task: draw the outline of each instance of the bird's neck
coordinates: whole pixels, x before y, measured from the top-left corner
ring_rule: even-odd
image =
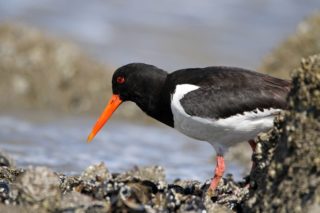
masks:
[[[145,93],[144,98],[140,98],[136,101],[135,102],[146,114],[163,123],[171,127],[173,127],[173,119],[170,102],[170,94],[166,92],[165,87],[165,83],[167,78],[167,74],[168,73],[164,72],[158,74],[157,78],[152,79],[151,78]]]

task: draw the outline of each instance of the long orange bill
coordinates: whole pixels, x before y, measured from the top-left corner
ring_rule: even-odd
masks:
[[[122,101],[118,95],[113,94],[110,100],[105,109],[98,119],[91,132],[87,139],[87,141],[88,143],[92,141],[92,140],[99,131],[108,120],[114,112],[122,102]]]

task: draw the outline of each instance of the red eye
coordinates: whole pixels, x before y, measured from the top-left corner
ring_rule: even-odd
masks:
[[[123,84],[125,82],[125,78],[121,76],[119,76],[120,77],[117,77],[116,81],[118,82],[116,83]]]

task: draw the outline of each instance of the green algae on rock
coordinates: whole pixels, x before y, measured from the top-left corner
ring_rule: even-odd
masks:
[[[301,58],[320,53],[320,10],[313,15],[309,17],[298,25],[296,32],[290,36],[278,46],[276,47],[274,51],[269,54],[264,60],[261,66],[258,70],[276,76],[284,78],[289,78],[290,73],[296,66],[299,62]]]
[[[300,68],[294,71],[293,76],[293,85],[288,98],[290,108],[279,117],[273,130],[269,132],[266,140],[258,140],[257,145],[261,148],[257,149],[253,159],[257,165],[255,170],[251,173],[251,178],[254,182],[250,191],[250,199],[245,203],[244,212],[307,212],[310,206],[320,204],[320,55],[315,55],[302,60]]]

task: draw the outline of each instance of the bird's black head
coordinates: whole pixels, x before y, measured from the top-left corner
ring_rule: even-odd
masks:
[[[117,69],[113,75],[112,80],[112,84],[113,94],[108,104],[96,123],[91,133],[88,138],[88,142],[91,141],[96,134],[108,120],[112,114],[122,102],[127,101],[132,101],[136,103],[141,109],[151,116],[159,120],[160,119],[157,110],[158,105],[163,86],[167,77],[167,73],[164,71],[152,65],[145,64],[141,63],[132,63],[121,67]]]
[[[150,99],[159,92],[166,78],[167,74],[166,72],[152,65],[141,63],[132,63],[121,67],[116,70],[113,75],[112,80],[112,84],[113,94],[118,95],[122,101],[132,101],[136,103],[140,106],[143,102],[150,102]]]

